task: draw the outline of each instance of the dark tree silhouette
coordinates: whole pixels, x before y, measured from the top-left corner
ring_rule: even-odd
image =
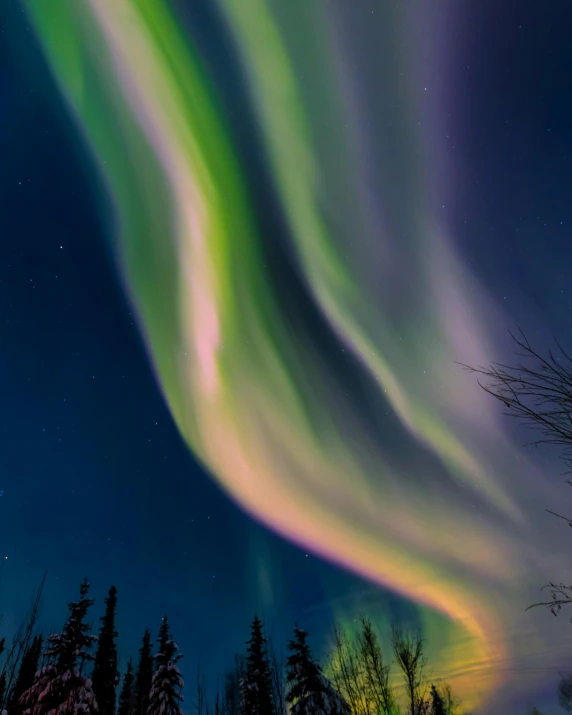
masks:
[[[353,715],[369,715],[374,703],[374,697],[364,672],[359,643],[348,638],[347,634],[340,625],[336,624],[333,631],[333,646],[329,661],[328,671],[336,688],[342,695],[348,704]]]
[[[19,701],[23,693],[33,685],[39,662],[40,656],[42,651],[43,639],[42,635],[36,635],[32,642],[24,652],[16,680],[9,697],[7,705],[7,711],[12,715],[20,715],[22,711]]]
[[[311,652],[307,642],[307,633],[296,625],[294,629],[294,637],[289,643],[290,654],[287,660],[287,680],[288,688],[286,699],[290,706],[290,715],[350,715],[350,707],[341,695],[324,675],[319,665],[313,660]]]
[[[395,660],[404,680],[408,703],[408,712],[412,715],[416,715],[423,710],[425,701],[426,683],[424,672],[425,658],[422,638],[417,634],[407,634],[399,627],[395,626],[392,630],[392,644]]]
[[[135,715],[147,715],[147,711],[149,706],[149,698],[154,670],[151,641],[151,635],[149,630],[145,630],[141,647],[139,651],[140,656],[135,678],[134,697]]]
[[[6,694],[6,673],[1,673],[0,676],[0,701],[4,701]]]
[[[117,715],[133,715],[135,709],[134,694],[134,675],[132,662],[131,658],[128,662],[124,676],[120,694]]]
[[[431,715],[448,715],[445,709],[445,705],[443,699],[435,686],[436,685],[432,685],[430,690],[431,702]]]
[[[267,644],[268,657],[271,670],[273,689],[273,698],[277,715],[288,715],[285,694],[285,662],[282,653],[278,654],[273,641],[270,637]]]
[[[245,670],[245,661],[243,655],[236,655],[233,669],[228,671],[225,675],[221,708],[223,715],[240,715],[241,711],[241,696],[240,685],[244,676]]]
[[[263,633],[263,622],[255,615],[251,628],[251,637],[248,642],[245,672],[240,684],[241,696],[241,709],[242,715],[275,715],[275,705],[273,699],[273,690],[272,675],[266,645],[267,641]]]
[[[62,633],[47,638],[48,645],[46,656],[48,662],[38,673],[33,684],[22,696],[20,700],[24,715],[76,715],[80,713],[87,715],[93,715],[98,711],[90,680],[83,675],[84,664],[93,659],[90,651],[97,638],[89,634],[89,626],[86,622],[87,612],[94,600],[87,598],[89,583],[85,579],[80,588],[80,600],[68,604],[69,614]]]
[[[368,689],[368,699],[375,704],[376,712],[380,715],[395,715],[398,711],[396,697],[390,682],[390,665],[386,664],[375,632],[370,619],[362,614],[361,619],[361,629],[358,635],[358,648],[362,677]]]
[[[183,657],[178,651],[178,647],[172,638],[166,616],[164,615],[158,638],[158,651],[155,657],[156,667],[153,677],[148,711],[148,715],[181,715],[181,709],[180,704],[183,699],[181,692],[184,684],[177,662]]]
[[[40,605],[47,574],[45,573],[39,586],[33,595],[29,611],[20,625],[12,641],[11,646],[5,653],[4,663],[0,671],[0,675],[4,675],[6,682],[6,686],[3,698],[0,701],[0,712],[6,708],[6,702],[9,698],[12,692],[21,659],[31,643],[39,614]],[[2,639],[2,648],[4,648],[4,639]]]
[[[195,711],[196,715],[209,715],[208,712],[209,711],[207,697],[208,685],[206,676],[199,662],[196,674],[196,680]]]
[[[562,457],[567,465],[572,469],[572,359],[556,341],[558,352],[549,349],[548,357],[544,357],[533,349],[523,332],[519,331],[519,336],[509,332],[518,349],[515,353],[522,361],[513,366],[507,364],[494,362],[488,368],[463,365],[467,370],[480,376],[478,381],[481,388],[505,405],[511,411],[504,414],[518,420],[526,426],[539,432],[541,437],[532,444],[549,444],[563,447]]]
[[[100,715],[114,715],[116,704],[116,690],[118,682],[117,652],[116,641],[118,635],[115,626],[115,615],[117,600],[117,588],[113,585],[109,590],[105,603],[106,607],[104,616],[100,618],[101,624],[92,677],[92,683],[93,691],[97,701]]]
[[[445,712],[448,715],[471,715],[465,711],[461,711],[461,703],[454,698],[451,687],[447,682],[439,683],[438,692],[442,699]]]

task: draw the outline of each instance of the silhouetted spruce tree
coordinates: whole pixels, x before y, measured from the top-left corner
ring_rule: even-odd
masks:
[[[272,676],[266,646],[266,640],[263,634],[263,622],[255,615],[251,628],[251,637],[248,643],[245,672],[241,682],[241,709],[242,715],[275,715],[275,705],[273,699],[273,691]]]
[[[184,685],[180,671],[177,665],[182,656],[178,651],[178,647],[171,636],[167,619],[164,615],[158,638],[158,651],[155,657],[156,668],[153,676],[148,715],[181,715],[180,703],[184,700],[181,691]]]
[[[116,690],[118,682],[117,652],[116,641],[118,635],[115,626],[115,616],[117,600],[117,590],[115,586],[111,586],[105,601],[105,614],[100,618],[101,626],[92,675],[92,683],[93,691],[97,701],[100,715],[114,715],[116,704]]]
[[[430,690],[431,698],[431,715],[448,715],[446,711],[443,699],[435,686],[436,685],[432,685]]]
[[[135,707],[134,698],[134,675],[133,671],[132,660],[130,659],[127,665],[127,668],[123,678],[123,682],[120,694],[117,715],[133,715]]]
[[[37,674],[33,684],[21,697],[20,702],[24,715],[79,715],[94,715],[97,711],[97,704],[93,693],[91,681],[83,675],[84,662],[93,660],[90,650],[97,638],[89,634],[89,625],[85,622],[87,611],[94,601],[86,597],[89,591],[89,583],[85,579],[80,588],[80,600],[68,604],[69,614],[62,633],[49,636],[46,654],[48,662]]]
[[[24,653],[20,665],[17,677],[9,697],[7,705],[7,710],[10,715],[21,715],[22,710],[19,701],[23,693],[33,685],[38,667],[40,656],[42,651],[43,639],[42,635],[36,635]]]
[[[148,629],[146,630],[143,637],[142,645],[139,651],[140,656],[135,678],[134,693],[134,715],[147,715],[147,711],[149,706],[149,697],[153,675],[153,661],[151,641],[151,635]]]
[[[290,715],[350,715],[350,707],[341,695],[324,675],[319,665],[313,660],[310,649],[307,643],[307,633],[296,624],[294,631],[294,637],[289,643],[290,654],[287,660],[287,690],[286,699],[290,706]]]

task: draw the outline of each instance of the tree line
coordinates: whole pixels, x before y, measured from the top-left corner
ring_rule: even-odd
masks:
[[[389,643],[390,657],[385,654],[371,620],[363,614],[356,635],[349,635],[338,625],[333,632],[333,645],[322,666],[310,648],[307,631],[295,624],[286,659],[279,657],[261,619],[254,616],[244,653],[236,656],[233,666],[219,679],[214,692],[208,688],[205,675],[197,672],[191,707],[183,711],[183,679],[179,666],[182,656],[172,636],[170,624],[166,615],[161,619],[155,644],[148,628],[144,632],[136,661],[129,659],[122,674],[119,670],[116,626],[117,588],[109,588],[97,635],[92,633],[88,618],[93,602],[88,581],[81,582],[78,600],[70,601],[63,630],[45,637],[36,629],[45,576],[33,599],[30,611],[9,648],[0,639],[0,713],[12,715],[179,715],[192,710],[197,715],[374,715],[463,715],[447,684],[431,682],[428,674],[424,642],[420,635],[394,626]]]

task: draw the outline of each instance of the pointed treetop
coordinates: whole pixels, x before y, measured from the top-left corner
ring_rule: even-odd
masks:
[[[290,715],[351,715],[349,706],[342,696],[323,673],[318,663],[314,661],[307,640],[307,633],[296,624],[294,631],[294,636],[289,643],[290,654],[287,660],[287,677],[288,689],[285,700],[290,704]]]
[[[134,682],[134,715],[147,715],[149,703],[149,694],[151,689],[154,666],[153,661],[151,639],[151,635],[150,630],[146,629],[143,636],[141,648],[139,650],[140,655]]]
[[[105,601],[105,613],[99,618],[101,625],[92,676],[93,689],[98,703],[100,715],[115,715],[116,691],[119,678],[116,639],[118,635],[115,626],[115,616],[117,601],[117,590],[115,586],[111,586]]]
[[[131,658],[128,662],[124,677],[119,699],[118,711],[118,715],[133,715],[135,707],[134,694],[134,675],[132,661]]]
[[[244,715],[275,715],[274,691],[272,681],[272,672],[270,667],[266,644],[268,640],[264,637],[262,620],[255,614],[251,627],[251,636],[247,643],[247,652],[245,672],[240,684],[241,700],[241,710]]]
[[[11,715],[20,715],[22,711],[19,701],[23,693],[33,685],[38,667],[39,660],[41,655],[43,642],[43,636],[39,634],[33,637],[32,643],[26,649],[22,657],[16,680],[10,694],[6,709]]]
[[[153,676],[149,702],[148,715],[181,715],[181,709],[180,704],[183,699],[181,692],[184,684],[180,671],[177,665],[182,656],[178,651],[178,647],[171,636],[167,617],[163,616],[158,638],[159,648],[158,652],[155,656],[156,670]]]
[[[443,699],[437,689],[434,683],[431,687],[431,715],[448,715],[445,709],[445,705]]]
[[[93,601],[87,598],[89,583],[85,579],[80,588],[80,599],[69,604],[67,621],[61,634],[52,635],[48,638],[47,663],[37,674],[32,685],[22,695],[19,701],[22,709],[22,715],[85,715],[94,715],[97,711],[97,704],[91,685],[91,681],[82,674],[83,664],[93,656],[88,652],[97,638],[91,635],[89,626],[86,622],[87,612]]]

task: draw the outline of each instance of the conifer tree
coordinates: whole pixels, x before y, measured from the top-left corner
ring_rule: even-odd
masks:
[[[37,674],[33,684],[21,697],[22,715],[94,715],[97,711],[97,704],[93,693],[91,681],[83,675],[83,668],[86,662],[94,659],[90,651],[97,638],[89,634],[89,625],[85,622],[88,610],[94,600],[87,598],[90,585],[85,579],[80,588],[80,599],[68,605],[68,617],[62,633],[49,636],[46,654],[47,663]]]
[[[114,715],[116,703],[116,690],[118,682],[117,652],[116,641],[118,635],[115,626],[115,615],[117,600],[117,590],[115,586],[111,586],[105,601],[105,614],[100,618],[101,626],[94,662],[92,677],[92,683],[93,691],[97,701],[100,715]]]
[[[251,628],[251,637],[248,643],[245,673],[241,683],[241,709],[242,715],[275,715],[275,705],[273,701],[273,688],[271,671],[266,646],[266,640],[263,634],[263,622],[255,615]]]
[[[134,698],[134,675],[133,671],[132,660],[130,659],[127,665],[126,671],[124,675],[123,682],[120,695],[117,715],[133,715],[135,707]]]
[[[36,635],[33,639],[31,644],[26,649],[23,655],[17,677],[11,692],[7,705],[7,711],[12,715],[21,715],[22,709],[19,703],[22,694],[32,686],[34,682],[42,650],[43,640],[42,635]]]
[[[448,715],[445,709],[445,705],[443,699],[434,684],[433,686],[432,684],[430,694],[431,692],[431,715]]]
[[[183,700],[181,693],[184,683],[177,663],[183,657],[178,651],[178,647],[171,636],[167,618],[164,615],[158,638],[158,651],[155,656],[156,668],[153,676],[148,715],[181,715],[181,709],[180,704]]]
[[[288,687],[286,699],[290,706],[290,715],[350,715],[350,707],[341,695],[324,675],[319,665],[313,660],[311,652],[307,642],[307,633],[296,624],[294,631],[294,637],[289,643],[290,654],[287,661],[287,681]]]
[[[151,641],[151,635],[148,629],[146,630],[143,637],[142,645],[139,651],[140,655],[139,661],[135,678],[134,693],[134,715],[147,715],[147,711],[149,706],[149,696],[151,688],[153,675],[153,661]]]

